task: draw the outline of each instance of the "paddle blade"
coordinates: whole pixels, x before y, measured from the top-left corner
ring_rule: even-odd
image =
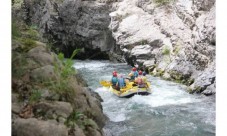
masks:
[[[109,81],[100,81],[100,84],[105,87],[108,87],[112,85]]]

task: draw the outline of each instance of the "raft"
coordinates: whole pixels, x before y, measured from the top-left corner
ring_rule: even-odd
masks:
[[[134,83],[133,82],[129,82],[126,86],[125,88],[120,89],[120,91],[117,90],[112,87],[111,83],[110,83],[107,81],[102,81],[99,83],[105,87],[108,87],[110,92],[111,92],[117,96],[121,98],[129,98],[137,94],[140,95],[147,95],[151,94],[152,90],[151,92],[150,84],[151,83],[147,82],[147,88],[140,88],[137,86],[133,86]]]

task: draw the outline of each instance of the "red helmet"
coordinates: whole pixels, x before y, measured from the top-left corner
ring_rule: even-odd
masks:
[[[138,72],[140,76],[141,75],[142,75],[143,72],[141,70]]]
[[[117,77],[117,72],[115,71],[113,71],[113,76]]]
[[[133,66],[132,71],[136,71],[136,68],[134,67]]]

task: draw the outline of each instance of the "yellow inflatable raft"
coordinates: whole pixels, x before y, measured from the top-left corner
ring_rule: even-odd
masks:
[[[140,88],[137,86],[135,86],[133,82],[131,82],[127,83],[125,88],[120,89],[120,91],[117,90],[113,88],[110,82],[108,81],[101,81],[100,84],[105,87],[108,87],[110,92],[111,92],[117,96],[120,97],[124,97],[128,98],[131,97],[136,94],[142,95],[146,95],[151,94],[152,90],[151,92],[150,84],[151,83],[147,82],[147,87],[145,88]]]

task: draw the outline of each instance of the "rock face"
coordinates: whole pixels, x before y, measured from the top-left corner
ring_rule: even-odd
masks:
[[[51,42],[69,57],[73,50],[77,48],[82,48],[82,52],[76,57],[84,59],[109,59],[113,61],[118,61],[122,62],[126,61],[131,65],[137,64],[147,70],[152,74],[159,76],[163,76],[167,79],[183,83],[190,86],[190,92],[202,92],[211,84],[207,82],[201,84],[197,83],[193,84],[201,79],[201,75],[208,69],[214,69],[211,75],[215,75],[215,69],[213,64],[215,61],[216,36],[215,15],[215,0],[171,0],[167,1],[145,0],[69,0],[62,1],[56,0],[42,0],[38,1],[32,0],[24,0],[25,20],[29,23],[38,25],[43,36],[48,38]],[[210,77],[203,76],[208,81]],[[212,80],[212,84],[216,81]]]
[[[191,93],[196,92],[201,92],[207,89],[211,90],[211,86],[214,86],[215,78],[215,47],[216,37],[215,28],[216,30],[215,21],[215,0],[208,1],[196,0],[186,0],[170,1],[164,4],[158,3],[151,0],[124,0],[115,4],[115,10],[110,13],[111,21],[109,27],[112,31],[112,34],[117,44],[123,52],[126,59],[131,65],[138,64],[142,67],[148,69],[153,75],[164,76],[165,79],[173,80],[190,85],[190,89]],[[216,91],[214,90],[208,92],[208,94],[212,94]]]
[[[23,21],[17,19],[17,28],[12,31],[21,31],[20,35],[13,35],[12,46],[12,135],[15,136],[92,136],[100,136],[104,135],[102,129],[104,126],[107,119],[102,110],[101,102],[102,100],[99,95],[92,90],[86,87],[86,83],[81,78],[81,76],[77,75],[75,70],[72,66],[74,62],[69,60],[64,61],[64,58],[58,56],[50,50],[46,44],[39,41],[35,41],[39,38],[37,37],[30,38],[34,30],[25,25]]]
[[[13,52],[13,62],[13,77],[12,90],[13,88],[12,103],[12,131],[14,136],[47,136],[45,135],[62,136],[74,135],[83,136],[91,136],[89,135],[99,136],[103,135],[102,129],[104,126],[107,118],[103,113],[101,103],[102,99],[90,89],[83,86],[83,82],[75,78],[82,78],[75,76],[62,79],[61,74],[56,66],[59,63],[59,69],[64,68],[64,65],[56,58],[53,52],[51,52],[47,49],[44,50],[42,45],[38,45],[26,52],[16,52],[17,47]],[[84,118],[78,118],[80,114]],[[52,54],[54,55],[46,55],[48,54]],[[75,124],[79,122],[81,124]]]
[[[34,118],[29,118],[31,119],[17,119],[14,121],[12,135],[17,136],[52,136],[68,136],[68,131],[66,127],[67,126],[55,124],[51,123],[53,122],[44,121],[40,121]]]
[[[70,57],[74,49],[79,48],[84,49],[77,56],[77,58],[86,59],[109,59],[108,52],[111,51],[116,51],[115,41],[112,36],[111,31],[107,28],[110,22],[110,18],[109,13],[112,5],[101,1],[101,2],[93,0],[92,1],[76,0],[66,0],[62,1],[58,0],[42,0],[38,1],[34,0],[25,0],[25,11],[27,22],[38,26],[43,36],[48,38],[54,44],[55,48],[59,48],[66,56]]]

